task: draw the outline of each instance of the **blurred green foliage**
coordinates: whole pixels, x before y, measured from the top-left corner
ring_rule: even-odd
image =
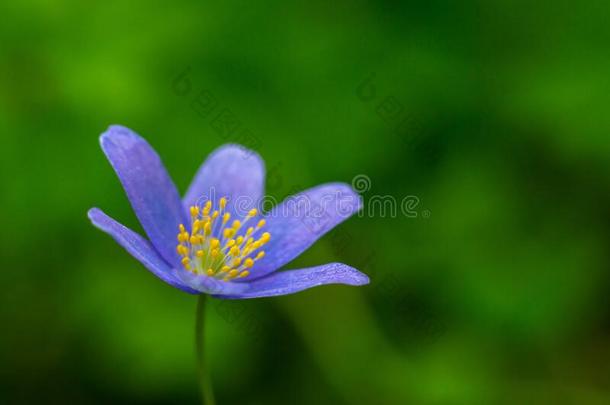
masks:
[[[203,117],[192,103],[205,89],[237,117],[268,164],[268,193],[277,197],[327,181],[346,181],[362,173],[372,180],[365,202],[375,195],[418,196],[417,218],[377,216],[351,219],[290,265],[289,269],[340,260],[371,274],[372,284],[362,288],[329,286],[286,297],[236,302],[215,301],[209,310],[208,347],[219,404],[610,404],[610,314],[609,310],[610,94],[610,5],[600,0],[581,2],[470,1],[460,2],[276,2],[10,1],[0,4],[0,120],[3,232],[0,354],[2,403],[194,403],[198,402],[193,347],[195,298],[162,284],[85,218],[88,207],[98,206],[130,227],[141,231],[117,180],[99,148],[97,137],[109,124],[120,123],[140,132],[157,149],[182,192],[204,157],[221,143],[246,139],[239,132],[225,139],[212,127],[213,114]],[[177,88],[175,78],[185,73],[190,87]]]

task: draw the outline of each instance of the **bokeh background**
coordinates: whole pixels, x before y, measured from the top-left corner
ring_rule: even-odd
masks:
[[[354,217],[327,236],[287,268],[339,261],[354,265],[372,277],[367,287],[328,286],[285,297],[233,302],[214,301],[208,308],[207,346],[219,404],[610,404],[609,244],[610,240],[610,80],[610,5],[600,0],[582,2],[468,1],[205,2],[201,1],[13,1],[0,4],[1,267],[0,403],[198,403],[193,349],[195,298],[164,285],[86,219],[86,209],[96,205],[129,226],[141,231],[120,185],[98,146],[98,135],[114,122],[129,126],[147,138],[160,154],[182,193],[206,154],[227,141],[240,142],[259,151],[268,164],[268,193],[277,198],[323,182],[368,178],[363,194],[366,204],[375,196],[409,197],[413,215]],[[222,132],[215,117],[228,110],[235,130]]]

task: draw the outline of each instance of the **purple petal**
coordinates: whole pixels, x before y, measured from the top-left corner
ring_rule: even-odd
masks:
[[[173,276],[171,272],[171,268],[159,255],[148,241],[133,231],[114,220],[97,208],[93,208],[88,211],[88,216],[95,226],[110,235],[135,258],[139,261],[156,276],[168,284],[188,293],[195,294],[200,293],[197,290],[190,288]]]
[[[185,222],[184,212],[178,192],[159,157],[149,144],[142,138],[127,128],[120,126],[112,126],[99,138],[103,150],[117,174],[124,188],[136,215],[149,238],[156,249],[167,262],[174,265],[180,263],[175,248],[179,224]]]
[[[193,289],[201,293],[212,294],[220,296],[223,295],[234,295],[245,291],[249,288],[247,283],[241,283],[227,282],[204,275],[200,275],[194,274],[181,268],[172,270],[172,272],[176,278]]]
[[[200,167],[191,184],[184,198],[184,206],[201,205],[210,198],[215,202],[224,197],[228,198],[227,210],[233,217],[240,218],[244,217],[251,208],[256,207],[264,193],[265,170],[264,163],[258,154],[238,145],[230,144],[219,147],[213,152]]]
[[[266,216],[267,224],[263,230],[271,234],[270,242],[263,248],[266,254],[264,258],[258,261],[251,272],[251,278],[259,278],[276,270],[298,256],[331,229],[358,211],[362,205],[361,197],[347,184],[339,183],[330,183],[315,187],[288,198],[276,207]]]
[[[332,263],[304,269],[278,272],[249,283],[249,289],[242,293],[219,298],[232,298],[239,299],[254,298],[284,295],[295,293],[312,287],[329,284],[344,284],[356,286],[364,285],[369,283],[369,279],[366,275],[351,267],[340,263]]]

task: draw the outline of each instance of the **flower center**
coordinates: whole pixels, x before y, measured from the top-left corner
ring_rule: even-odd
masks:
[[[191,225],[189,234],[183,223],[179,225],[177,252],[182,257],[181,262],[185,269],[196,274],[203,274],[227,281],[236,278],[246,277],[250,274],[249,270],[257,261],[264,257],[265,252],[259,249],[269,242],[271,235],[266,231],[256,240],[256,236],[266,223],[264,219],[259,220],[256,226],[245,227],[249,220],[256,216],[258,212],[255,208],[250,210],[243,221],[236,219],[230,223],[231,217],[230,212],[224,212],[227,202],[227,198],[223,197],[218,201],[217,207],[212,211],[213,205],[211,201],[207,201],[204,207],[190,206]]]

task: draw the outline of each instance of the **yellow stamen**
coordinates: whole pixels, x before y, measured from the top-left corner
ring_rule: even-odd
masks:
[[[226,281],[239,277],[247,277],[250,273],[250,269],[255,268],[256,261],[265,256],[263,251],[256,252],[261,246],[269,242],[271,235],[267,232],[256,238],[252,237],[266,225],[266,221],[261,218],[255,226],[244,227],[246,222],[260,213],[256,208],[249,210],[242,223],[239,219],[232,219],[230,212],[224,212],[227,205],[227,198],[223,197],[216,203],[208,200],[203,206],[194,205],[189,207],[189,212],[191,219],[189,232],[184,224],[179,224],[178,229],[176,251],[184,268],[189,271]],[[212,212],[213,206],[218,208]]]
[[[265,243],[269,242],[271,236],[270,233],[266,232],[261,236],[260,240],[263,244],[267,244]]]
[[[200,228],[200,224],[199,220],[195,220],[193,223],[192,232],[194,234],[198,233],[197,232]]]

